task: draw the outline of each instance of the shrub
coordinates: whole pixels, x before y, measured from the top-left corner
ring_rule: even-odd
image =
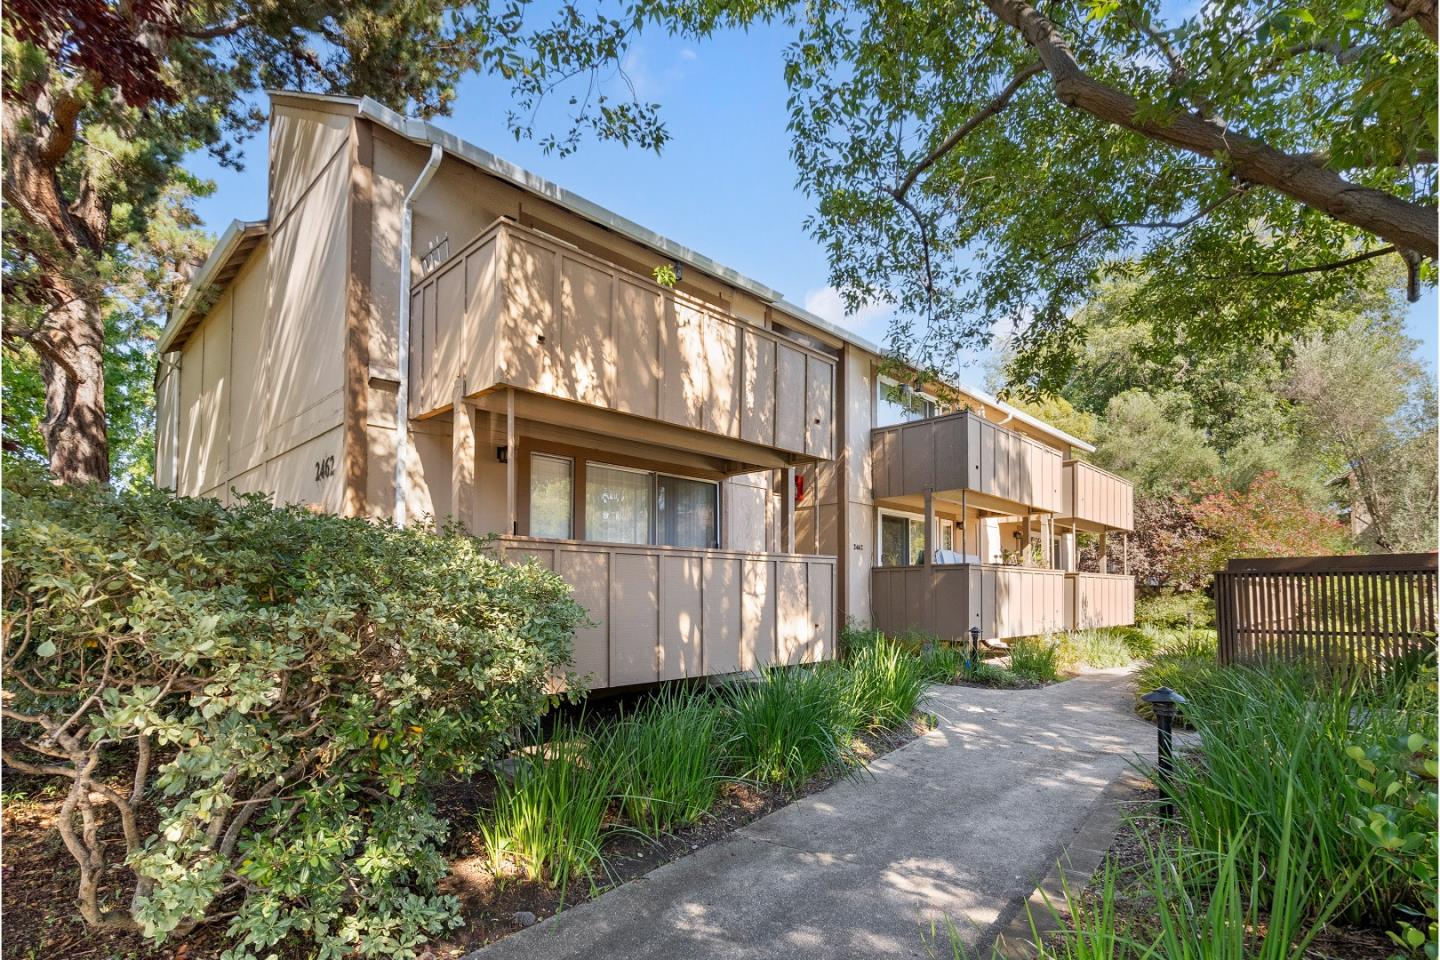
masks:
[[[1209,595],[1202,591],[1178,591],[1136,597],[1136,626],[1168,629],[1214,626],[1214,604]]]
[[[1058,679],[1059,655],[1056,645],[1047,638],[1037,637],[1024,637],[1011,644],[1010,653],[1010,670],[1020,678],[1039,683],[1047,683]]]
[[[962,675],[965,680],[985,686],[999,688],[1015,688],[1025,686],[1030,682],[1009,670],[1004,669],[995,664],[983,661],[978,661],[965,670]]]
[[[528,879],[542,880],[565,891],[572,880],[581,876],[594,883],[596,866],[603,863],[601,846],[605,833],[605,818],[619,779],[604,734],[592,739],[575,722],[558,725],[547,743],[535,745],[517,755],[512,778],[498,777],[494,806],[479,815],[479,826],[492,872],[501,875],[510,860],[518,864]]]
[[[922,675],[926,681],[934,683],[952,683],[962,671],[965,657],[955,645],[937,643],[924,649],[919,655]]]
[[[1204,655],[1168,654],[1158,656],[1139,670],[1136,680],[1136,710],[1142,718],[1153,721],[1154,717],[1151,706],[1138,698],[1164,685],[1180,693],[1188,699],[1203,695],[1205,688],[1223,678],[1224,670],[1212,656]],[[1178,707],[1177,721],[1188,726],[1187,712],[1189,704]]]
[[[53,486],[34,469],[8,465],[5,478],[4,708],[7,764],[22,772],[62,776],[69,789],[57,827],[79,864],[78,907],[87,924],[137,930],[156,940],[179,935],[216,913],[229,915],[234,957],[268,955],[281,943],[308,940],[322,953],[410,957],[421,940],[453,921],[455,902],[435,894],[444,824],[431,814],[426,787],[442,775],[470,773],[504,746],[509,731],[547,707],[546,680],[568,660],[573,630],[584,616],[563,581],[537,567],[502,565],[471,539],[270,507],[255,497],[228,508],[213,500],[178,499],[157,491]],[[124,828],[124,861],[117,863],[103,833],[78,827],[114,815]]]
[[[677,692],[672,687],[657,695],[634,713],[617,721],[610,733],[607,748],[610,755],[609,767],[615,771],[617,795],[625,819],[643,834],[654,838],[700,819],[714,803],[724,776],[719,755],[721,712],[715,704],[701,695]]]
[[[844,668],[818,668],[771,667],[763,670],[756,681],[736,684],[728,693],[724,752],[734,773],[742,778],[794,788],[821,771],[838,769],[853,760],[853,736],[859,722],[845,694]]]
[[[920,657],[906,651],[897,643],[882,636],[847,659],[842,666],[845,672],[843,693],[853,714],[861,725],[873,730],[897,727],[908,722],[923,695],[926,683],[925,666]]]

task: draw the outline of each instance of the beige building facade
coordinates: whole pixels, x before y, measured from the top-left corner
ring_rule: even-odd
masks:
[[[266,218],[227,229],[161,336],[156,483],[185,495],[217,497],[253,492],[339,514],[405,523],[452,522],[495,543],[508,559],[538,561],[569,581],[594,622],[576,637],[576,667],[601,689],[831,658],[846,619],[960,639],[976,626],[987,639],[1131,621],[1134,585],[1122,570],[1075,571],[1077,535],[1096,535],[1107,548],[1132,527],[1130,485],[1076,458],[1088,445],[973,389],[907,386],[876,347],[785,301],[781,294],[441,131],[367,100],[273,93]],[[679,274],[673,287],[654,281],[657,266]]]

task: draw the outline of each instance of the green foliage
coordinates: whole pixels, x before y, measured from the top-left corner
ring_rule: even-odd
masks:
[[[1058,679],[1060,660],[1057,644],[1047,637],[1025,637],[1013,642],[1010,647],[1010,671],[1020,678],[1038,683],[1048,683]]]
[[[933,683],[952,683],[960,673],[966,658],[957,645],[938,643],[934,643],[922,649],[919,655],[922,674],[926,681]]]
[[[1214,603],[1206,594],[1194,592],[1162,592],[1138,597],[1136,604],[1136,627],[1152,627],[1169,629],[1214,626]]]
[[[850,709],[861,725],[871,731],[897,727],[909,721],[924,694],[927,678],[927,670],[936,667],[933,660],[928,664],[895,641],[880,635],[873,641],[861,647],[847,658],[843,667],[846,675],[843,695]]]
[[[138,894],[115,921],[160,941],[218,913],[229,914],[234,957],[264,956],[283,945],[305,943],[320,955],[410,956],[423,938],[451,922],[455,904],[435,892],[444,826],[430,811],[427,787],[442,776],[471,773],[506,745],[510,731],[545,710],[547,683],[569,659],[572,632],[584,615],[561,579],[537,567],[503,565],[476,540],[270,507],[256,497],[229,507],[142,489],[57,488],[35,469],[12,463],[5,470],[5,661],[6,763],[19,770],[68,774],[70,812],[60,818],[60,832],[87,856],[78,890],[81,914],[92,924],[130,882]],[[126,826],[124,863],[110,863],[106,838],[79,829],[73,818],[118,816]],[[101,784],[97,768],[128,783],[123,793]]]
[[[1057,666],[1060,671],[1072,672],[1082,667],[1104,669],[1127,666],[1135,660],[1131,647],[1135,640],[1127,640],[1127,628],[1102,628],[1061,634],[1055,646]]]
[[[1375,797],[1356,776],[1353,746],[1364,756],[1418,730],[1432,730],[1436,705],[1433,690],[1413,685],[1378,684],[1364,677],[1341,682],[1291,668],[1254,669],[1230,667],[1200,685],[1182,691],[1190,701],[1185,715],[1203,738],[1204,760],[1177,757],[1174,792],[1178,819],[1196,849],[1221,851],[1232,838],[1244,837],[1270,871],[1257,881],[1264,902],[1283,897],[1279,869],[1291,827],[1289,815],[1305,827],[1302,841],[1308,855],[1297,865],[1293,883],[1306,890],[1346,889],[1341,907],[1348,919],[1384,925],[1398,908],[1420,909],[1427,896],[1406,863],[1375,855],[1371,844],[1353,829],[1354,816],[1367,822]],[[1312,913],[1321,906],[1313,900],[1303,912]]]
[[[1098,465],[1131,480],[1138,495],[1161,496],[1188,491],[1193,483],[1210,479],[1220,472],[1220,459],[1203,432],[1193,425],[1189,399],[1178,393],[1151,394],[1132,388],[1110,399],[1099,427],[1094,462]]]
[[[1435,960],[1440,929],[1437,916],[1437,900],[1440,878],[1437,874],[1437,853],[1440,849],[1440,808],[1437,804],[1437,747],[1432,716],[1420,729],[1387,742],[1363,747],[1354,744],[1345,751],[1359,771],[1353,780],[1363,808],[1351,816],[1348,824],[1352,833],[1370,845],[1375,855],[1405,875],[1419,900],[1400,907],[1410,918],[1400,920],[1390,938],[1405,951]]]
[[[657,837],[699,820],[715,802],[724,774],[720,752],[723,715],[713,702],[700,695],[682,693],[667,689],[615,724],[605,747],[610,755],[606,766],[615,772],[620,809],[626,821],[646,836]]]
[[[1143,666],[1137,673],[1135,701],[1137,713],[1146,721],[1154,721],[1154,715],[1151,705],[1141,700],[1141,696],[1163,686],[1179,692],[1188,699],[1201,696],[1205,688],[1223,680],[1225,669],[1218,664],[1212,652],[1200,655],[1174,654],[1161,654]],[[1176,722],[1183,726],[1189,725],[1189,704],[1178,706]]]
[[[513,861],[528,879],[545,881],[565,892],[572,881],[583,877],[594,886],[597,869],[603,864],[602,843],[607,833],[606,816],[619,784],[616,753],[611,753],[604,734],[590,735],[575,723],[559,725],[548,742],[536,744],[518,754],[511,779],[499,776],[494,806],[479,816],[479,826],[492,872],[502,875]]]
[[[653,268],[651,272],[652,277],[657,284],[663,287],[673,289],[679,280],[674,264],[662,264]]]
[[[737,683],[728,693],[724,748],[730,768],[739,777],[794,790],[817,773],[841,770],[853,761],[853,735],[861,721],[847,696],[848,682],[843,670],[775,667],[764,669],[756,682]]]

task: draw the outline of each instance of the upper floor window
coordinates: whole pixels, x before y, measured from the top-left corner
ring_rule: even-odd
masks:
[[[888,378],[877,378],[876,428],[931,418],[938,414],[937,402],[931,397],[906,385],[900,384]]]

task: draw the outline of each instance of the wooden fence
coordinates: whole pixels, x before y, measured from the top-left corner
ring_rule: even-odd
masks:
[[[1432,553],[1363,556],[1232,560],[1215,577],[1215,599],[1221,663],[1288,661],[1335,665],[1380,662],[1435,642],[1437,594],[1437,555]]]

